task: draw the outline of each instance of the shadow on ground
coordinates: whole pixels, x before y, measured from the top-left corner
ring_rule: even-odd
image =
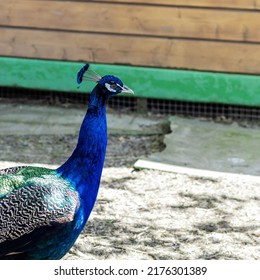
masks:
[[[259,199],[260,201],[259,187],[252,184],[242,190],[238,191],[239,183],[224,179],[214,180],[190,178],[184,175],[177,175],[153,171],[144,171],[134,172],[130,169],[121,169],[117,175],[115,169],[107,168],[105,172],[105,179],[103,179],[100,196],[86,228],[71,252],[65,257],[69,259],[193,259],[260,259],[260,219],[258,214],[260,209]]]

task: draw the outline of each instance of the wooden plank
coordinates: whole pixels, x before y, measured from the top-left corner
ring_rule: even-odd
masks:
[[[135,94],[129,96],[134,97],[163,99],[210,103],[233,104],[247,106],[260,106],[260,97],[259,93],[260,83],[260,76],[254,75],[246,75],[215,73],[209,72],[194,71],[140,67],[105,64],[92,64],[93,69],[101,75],[109,74],[118,76],[130,87],[134,90]],[[49,60],[43,60],[19,58],[0,57],[0,86],[18,87],[56,91],[62,91],[74,93],[86,93],[91,91],[93,87],[93,83],[89,82],[84,83],[78,88],[76,82],[76,74],[83,65],[81,62],[73,62]]]
[[[217,0],[219,1],[213,0],[101,0],[103,1],[95,0],[81,0],[81,2],[99,2],[120,3],[137,4],[160,5],[175,6],[200,7],[219,8],[238,9],[242,9],[259,10],[260,8],[260,0]],[[47,1],[53,1],[51,0],[44,0]]]
[[[2,28],[0,39],[0,54],[3,56],[10,56],[49,59],[97,62],[95,63],[127,64],[143,66],[178,68],[204,70],[226,72],[260,74],[260,47],[256,44],[245,44],[199,41],[175,39],[154,38],[134,36],[99,34],[89,34],[66,32],[58,32],[34,30],[29,30]]]
[[[251,42],[260,42],[260,12],[246,12],[215,10],[183,8],[169,7],[138,6],[134,5],[115,5],[95,3],[75,3],[67,1],[63,2],[53,1],[51,5],[46,5],[46,1],[12,1],[0,1],[0,25],[5,26],[48,29],[54,29],[75,31],[140,35],[144,35],[164,37],[191,38],[200,39],[221,40]]]
[[[159,170],[160,171],[169,172],[179,174],[183,174],[194,177],[210,179],[209,178],[213,179],[211,180],[230,179],[237,180],[239,181],[244,180],[247,182],[259,182],[260,178],[260,176],[251,175],[247,174],[233,173],[218,171],[208,170],[195,168],[187,167],[159,162],[148,160],[142,159],[138,159],[135,163],[133,167],[138,170],[143,169]]]

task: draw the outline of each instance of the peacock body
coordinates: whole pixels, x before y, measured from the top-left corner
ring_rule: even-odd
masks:
[[[96,201],[105,157],[107,140],[106,105],[107,99],[122,92],[134,93],[133,91],[124,85],[120,79],[109,75],[101,77],[89,69],[88,63],[79,72],[77,78],[79,84],[85,79],[98,82],[91,93],[88,109],[81,126],[77,145],[72,154],[65,163],[55,170],[45,168],[28,166],[14,167],[0,170],[0,259],[61,259],[73,245],[86,223]]]

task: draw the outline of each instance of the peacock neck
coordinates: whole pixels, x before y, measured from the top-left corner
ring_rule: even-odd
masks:
[[[85,117],[81,126],[77,145],[73,153],[67,161],[56,170],[63,177],[70,181],[78,191],[81,199],[85,200],[89,208],[92,209],[97,195],[101,177],[105,156],[107,141],[106,107],[104,98],[102,98],[102,93],[98,92],[98,88],[96,85],[90,96],[89,106]]]

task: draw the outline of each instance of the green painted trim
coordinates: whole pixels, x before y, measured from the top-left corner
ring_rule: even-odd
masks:
[[[239,105],[260,106],[260,76],[203,72],[169,69],[139,67],[101,64],[95,64],[93,68],[101,75],[110,74],[118,76],[130,87],[135,91],[135,96],[145,98],[154,98],[185,101],[219,103]],[[76,74],[83,64],[79,62],[72,62],[39,60],[18,58],[0,57],[0,85],[49,90],[75,92],[88,92],[93,88],[93,83],[85,83],[78,88],[76,82]]]

